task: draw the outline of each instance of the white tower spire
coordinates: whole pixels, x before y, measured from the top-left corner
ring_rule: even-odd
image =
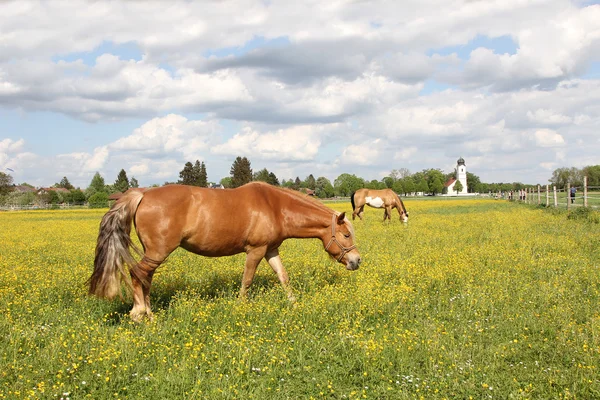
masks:
[[[467,186],[467,175],[465,161],[461,156],[457,161],[456,174],[456,179],[462,183],[463,189],[459,194],[466,194],[468,193]]]

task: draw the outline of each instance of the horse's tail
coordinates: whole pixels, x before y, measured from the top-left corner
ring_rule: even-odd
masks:
[[[354,198],[355,192],[352,192],[350,196],[351,206],[352,204],[352,209],[354,212],[355,207],[355,203]]]
[[[130,235],[132,221],[136,211],[144,195],[141,191],[130,191],[115,203],[102,219],[100,226],[95,253],[94,270],[89,280],[89,293],[101,297],[111,299],[118,295],[121,296],[121,282],[125,282],[127,288],[130,292],[132,288],[131,281],[126,266],[133,268],[137,263],[129,250],[130,246],[136,253],[141,254],[140,250],[133,244]]]

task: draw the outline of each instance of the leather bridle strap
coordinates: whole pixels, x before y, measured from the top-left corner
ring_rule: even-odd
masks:
[[[340,243],[339,242],[335,236],[335,227],[337,223],[336,220],[336,216],[334,213],[332,216],[332,235],[330,240],[325,248],[326,252],[328,250],[332,243],[335,243],[340,249],[342,251],[340,255],[337,259],[338,262],[341,262],[342,259],[347,253],[356,248],[356,245],[352,245],[351,247],[345,247]]]

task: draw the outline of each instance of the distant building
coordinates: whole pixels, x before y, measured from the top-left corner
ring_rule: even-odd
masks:
[[[457,181],[461,182],[463,189],[457,195],[461,195],[468,194],[467,181],[467,176],[465,160],[461,156],[457,161],[456,172],[456,176],[448,180],[444,186],[447,188],[447,195],[457,194],[454,187]]]

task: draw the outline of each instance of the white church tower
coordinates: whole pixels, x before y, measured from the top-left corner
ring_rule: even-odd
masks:
[[[466,194],[468,193],[467,186],[467,175],[465,161],[461,156],[457,161],[456,174],[456,180],[460,181],[463,187],[463,190],[458,193],[460,194]]]

